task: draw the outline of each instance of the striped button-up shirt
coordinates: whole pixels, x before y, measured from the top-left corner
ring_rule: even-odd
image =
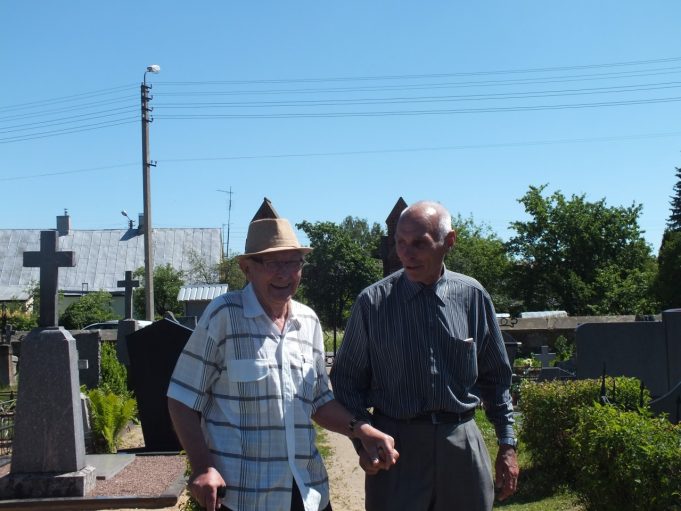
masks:
[[[336,398],[355,414],[368,417],[367,408],[375,407],[384,414],[397,419],[404,419],[434,411],[461,413],[474,409],[482,398],[487,415],[494,425],[499,438],[513,437],[512,403],[510,396],[511,370],[490,296],[475,279],[446,270],[433,286],[411,282],[401,270],[363,290],[356,301],[331,373],[331,380]]]
[[[292,485],[294,478],[300,490],[307,511],[322,509],[329,502],[328,477],[315,444],[315,431],[310,418],[318,408],[333,399],[325,367],[322,332],[318,318],[308,306],[292,301],[283,333],[277,330],[259,303],[249,284],[244,290],[225,294],[211,302],[181,354],[171,380],[168,395],[202,414],[202,429],[217,468],[228,486],[224,504],[235,511],[290,511]]]

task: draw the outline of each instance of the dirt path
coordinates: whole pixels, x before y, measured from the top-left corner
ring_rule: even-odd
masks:
[[[331,500],[334,511],[364,511],[364,473],[358,463],[358,457],[349,439],[344,435],[326,431],[327,439],[332,452],[331,456],[325,461],[329,475]]]

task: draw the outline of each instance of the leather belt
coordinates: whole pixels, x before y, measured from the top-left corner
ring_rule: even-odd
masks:
[[[461,424],[470,421],[475,416],[475,409],[473,409],[468,411],[460,413],[441,411],[426,412],[410,418],[404,419],[395,419],[384,414],[379,410],[375,410],[374,413],[396,421],[408,424],[421,423],[428,423],[436,425],[439,424]]]

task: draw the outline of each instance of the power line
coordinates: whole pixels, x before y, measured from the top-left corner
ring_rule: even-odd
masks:
[[[91,131],[135,122],[139,122],[138,116],[127,120],[123,120],[116,122],[112,121],[108,122],[96,123],[68,129],[55,130],[28,135],[0,138],[0,144],[44,138],[60,135]]]
[[[214,84],[249,84],[272,83],[297,83],[345,81],[394,80],[471,76],[483,76],[499,74],[518,74],[577,70],[646,65],[681,61],[681,57],[666,58],[582,65],[536,68],[509,69],[505,70],[482,71],[447,73],[389,75],[344,77],[312,78],[272,79],[199,82],[184,81],[180,82],[162,82],[167,84],[180,85],[192,85],[197,83]]]
[[[310,100],[242,102],[180,103],[161,103],[158,108],[165,109],[255,107],[324,106],[377,104],[394,103],[408,103],[466,101],[499,100],[516,99],[532,99],[548,97],[555,97],[633,92],[644,92],[677,88],[681,87],[681,82],[662,82],[650,84],[617,86],[605,87],[524,92],[460,95],[392,97],[376,98],[336,99]]]
[[[190,114],[156,115],[157,119],[187,120],[194,119],[280,119],[368,117],[407,116],[440,115],[471,114],[512,112],[563,110],[651,104],[676,102],[681,100],[681,97],[670,97],[665,98],[586,103],[504,107],[470,108],[449,109],[372,111],[302,113],[242,114]]]
[[[596,143],[681,136],[681,132],[664,132],[656,133],[586,138],[539,140],[519,142],[508,142],[480,144],[402,148],[348,151],[296,153],[289,153],[258,155],[244,155],[198,158],[200,157],[186,158],[164,159],[157,162],[164,164],[210,161],[246,160],[259,159],[300,158],[338,156],[368,155],[379,154],[444,151],[514,147],[519,147],[581,143]],[[79,173],[92,172],[130,166],[138,166],[140,162],[131,162],[105,166],[59,171],[54,171],[35,174],[0,178],[0,182],[27,180],[42,177],[49,177]]]

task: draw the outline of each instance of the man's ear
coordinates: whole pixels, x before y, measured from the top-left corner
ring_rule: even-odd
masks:
[[[247,259],[248,258],[240,258],[238,261],[239,266],[243,274],[247,277],[248,277],[249,263]]]
[[[446,235],[445,240],[445,245],[447,249],[448,253],[454,246],[456,241],[456,230],[452,230]]]

